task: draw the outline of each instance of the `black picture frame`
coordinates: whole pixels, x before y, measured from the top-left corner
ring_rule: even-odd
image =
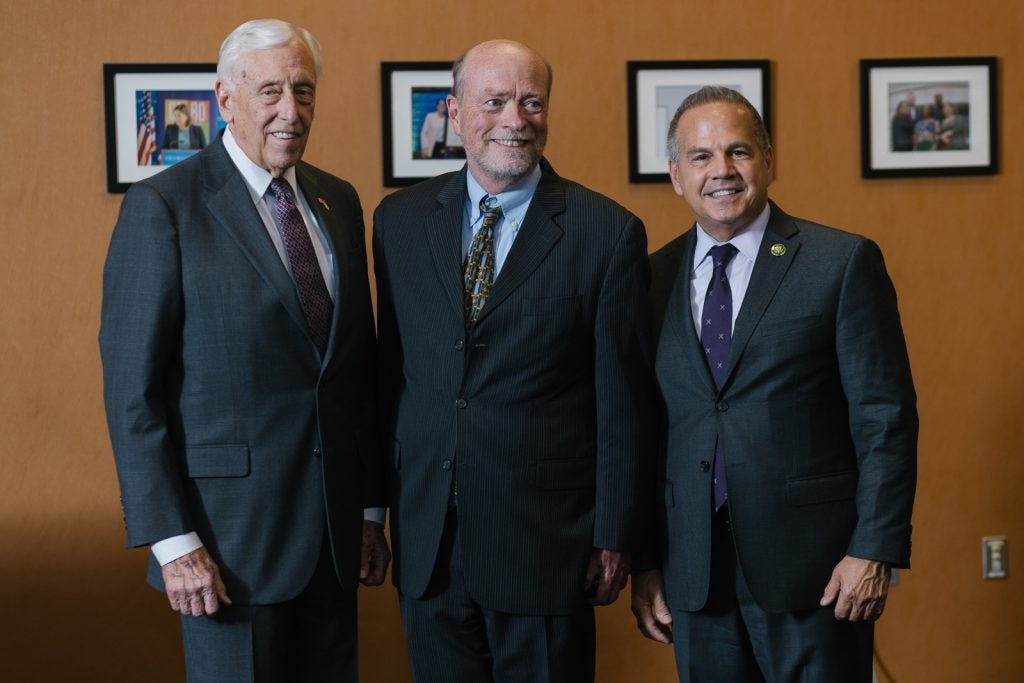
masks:
[[[963,175],[985,175],[998,173],[997,58],[990,56],[975,57],[860,59],[861,174],[863,178],[924,177]],[[942,108],[944,114],[935,121],[935,110]]]
[[[452,61],[432,61],[410,62],[381,62],[383,184],[387,187],[405,187],[446,172],[459,170],[466,161],[462,144],[448,120],[444,130],[444,143],[440,148],[441,158],[425,158],[420,139],[426,115],[435,110],[438,101],[452,91]]]
[[[628,134],[629,138],[629,180],[633,183],[670,183],[665,142],[669,123],[677,107],[686,96],[704,86],[717,85],[731,87],[741,92],[759,112],[770,134],[771,128],[771,98],[770,61],[760,59],[744,60],[627,61]]]
[[[208,63],[108,63],[103,65],[107,166],[107,192],[124,193],[132,183],[151,176],[191,154],[198,149],[163,149],[163,137],[166,133],[167,110],[177,104],[188,102],[190,121],[202,129],[207,145],[225,125],[220,116],[215,97],[216,64]]]

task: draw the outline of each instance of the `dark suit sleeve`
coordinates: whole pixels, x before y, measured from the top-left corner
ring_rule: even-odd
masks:
[[[368,321],[367,337],[371,340],[372,354],[360,369],[366,379],[360,384],[371,398],[369,446],[368,451],[366,489],[364,495],[364,507],[371,508],[387,507],[390,487],[389,462],[385,457],[388,441],[381,441],[379,386],[377,380],[376,370],[379,363],[377,356],[379,352],[376,346],[376,336],[372,314]],[[356,252],[362,256],[365,267],[366,241],[366,232],[362,206],[355,189],[346,183],[345,188],[349,204],[352,208],[349,221],[357,241]],[[366,296],[369,297],[369,283],[366,282]],[[368,311],[371,306],[367,303]]]
[[[378,355],[378,381],[379,413],[382,430],[381,438],[383,446],[389,458],[393,432],[394,408],[400,387],[402,360],[401,348],[398,337],[397,324],[389,284],[388,263],[383,242],[385,226],[385,207],[382,203],[376,210],[374,216],[373,241],[373,254],[376,288]]]
[[[916,483],[916,448],[918,432],[916,401],[894,287],[886,272],[881,252],[873,242],[863,239],[854,251],[844,274],[837,318],[837,354],[843,388],[848,403],[850,430],[858,458],[859,482],[856,496],[858,520],[847,553],[855,557],[885,561],[900,567],[909,566],[911,525],[910,521]]]
[[[597,472],[594,538],[594,547],[621,550],[636,550],[643,527],[647,522],[653,450],[650,442],[653,428],[651,400],[653,391],[650,336],[648,327],[646,294],[649,281],[649,273],[644,226],[636,217],[630,216],[612,256],[600,292],[595,323],[595,384],[597,400]]]
[[[144,545],[193,530],[183,502],[182,481],[176,449],[169,434],[167,396],[175,390],[171,365],[183,322],[183,306],[177,233],[169,206],[154,188],[136,183],[125,197],[113,235],[104,271],[100,341],[107,417],[119,478],[129,546]]]

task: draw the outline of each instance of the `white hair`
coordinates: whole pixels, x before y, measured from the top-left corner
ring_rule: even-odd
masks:
[[[322,67],[319,42],[308,30],[278,19],[259,19],[245,22],[230,33],[221,45],[217,67],[217,79],[234,85],[234,71],[237,60],[243,52],[281,47],[297,40],[307,47],[313,60],[318,81],[322,73]]]

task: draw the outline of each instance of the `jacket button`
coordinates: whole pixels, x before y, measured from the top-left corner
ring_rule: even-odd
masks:
[[[448,471],[446,470],[451,470],[452,466],[452,461],[449,459],[447,459],[443,461],[442,465],[442,469]]]
[[[462,409],[466,407],[467,406],[467,402],[464,398],[460,398],[455,401],[455,406],[460,409]]]
[[[454,345],[455,350],[461,350],[463,349],[465,345],[463,340],[457,340]]]
[[[319,447],[315,447],[313,450],[313,455],[314,457],[319,459],[321,456],[321,451]]]
[[[707,472],[710,470],[711,466],[710,462],[706,461],[701,461],[699,465],[701,471],[703,472]]]
[[[724,412],[729,410],[729,406],[728,402],[724,401],[719,401],[721,402],[716,403],[716,409],[720,412]]]

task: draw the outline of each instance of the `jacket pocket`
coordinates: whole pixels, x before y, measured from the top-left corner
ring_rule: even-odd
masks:
[[[792,505],[798,506],[850,499],[855,496],[858,482],[858,473],[852,470],[843,472],[790,479],[786,483],[786,500]]]
[[[550,460],[540,461],[535,464],[535,483],[537,488],[545,490],[565,490],[595,488],[596,484],[596,461],[591,458],[570,458],[572,459]]]
[[[569,296],[567,297],[541,298],[524,298],[522,304],[522,314],[528,316],[562,315],[567,318],[571,318],[577,308],[580,296]]]
[[[760,333],[765,336],[772,336],[787,335],[801,332],[821,326],[821,315],[813,315],[768,323],[762,323],[759,327]]]
[[[193,446],[185,448],[185,458],[188,476],[192,478],[237,477],[244,477],[250,474],[250,453],[247,445],[214,445],[212,446]]]

